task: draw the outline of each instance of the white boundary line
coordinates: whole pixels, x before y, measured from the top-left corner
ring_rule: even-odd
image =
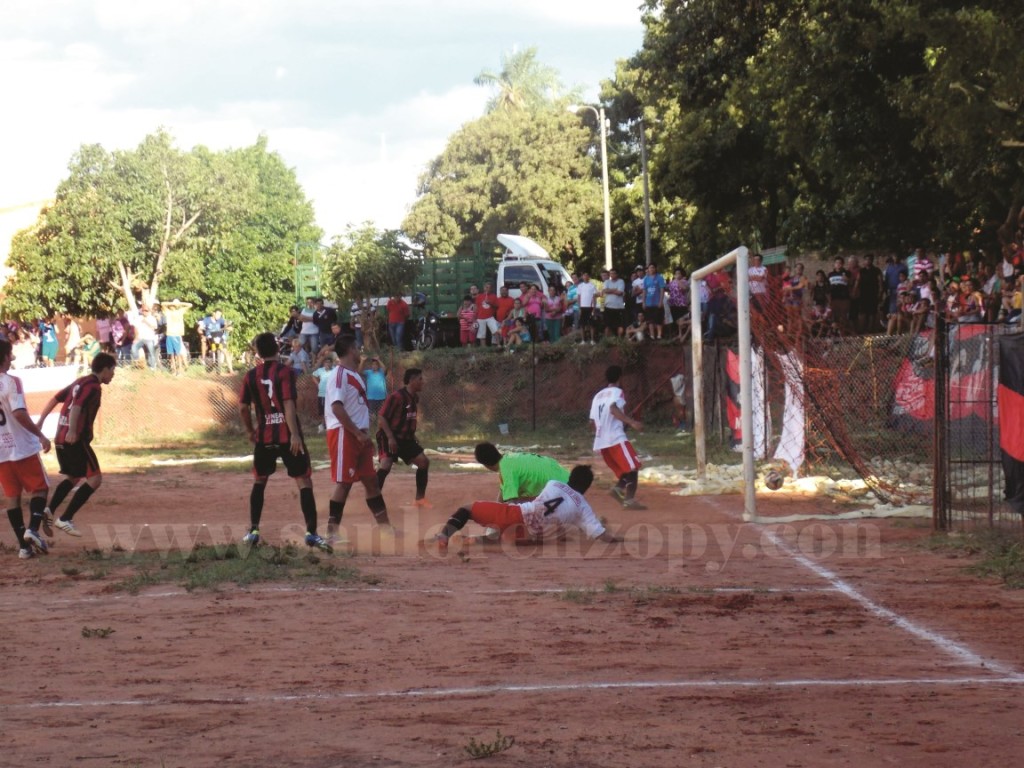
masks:
[[[0,711],[121,707],[140,707],[271,704],[310,701],[393,699],[412,699],[466,697],[507,693],[555,693],[589,691],[712,689],[862,688],[900,686],[965,686],[1024,685],[1024,675],[997,677],[858,679],[797,679],[772,681],[758,680],[690,680],[666,681],[600,682],[479,686],[444,688],[426,688],[369,692],[326,692],[228,697],[192,697],[127,700],[96,700],[0,704]]]
[[[1014,668],[1001,662],[985,659],[971,650],[965,644],[958,643],[913,622],[909,619],[873,601],[831,571],[802,554],[794,551],[764,525],[758,525],[768,540],[778,549],[786,553],[797,563],[829,583],[833,588],[860,605],[876,617],[892,623],[912,635],[933,645],[967,665],[987,668],[1016,680],[1024,682],[1024,676]]]

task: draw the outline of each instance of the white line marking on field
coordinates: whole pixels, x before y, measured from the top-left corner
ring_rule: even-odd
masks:
[[[378,587],[276,586],[266,586],[257,588],[249,587],[228,593],[223,591],[209,593],[181,590],[171,590],[156,592],[142,592],[135,594],[111,594],[48,599],[31,598],[32,605],[37,606],[116,602],[140,599],[157,599],[183,597],[198,598],[205,596],[215,596],[219,598],[244,595],[284,593],[289,594],[314,593],[375,593],[395,595],[436,595],[443,596],[466,595],[522,595],[563,594],[569,592],[591,591],[595,594],[604,594],[603,586],[591,588],[584,587],[518,588],[467,590],[458,590],[447,588],[420,588],[414,589]],[[788,594],[799,593],[831,593],[839,591],[836,587],[803,587],[781,588],[754,586],[737,586],[733,587],[706,588],[702,587],[693,589],[666,587],[664,594],[699,596],[707,594],[734,593]],[[8,600],[0,602],[0,610],[24,608],[25,601]],[[629,594],[634,588],[624,585],[607,594]],[[634,589],[642,591],[649,589],[656,591],[660,588],[656,585],[641,585]]]
[[[1013,675],[999,678],[963,677],[959,678],[889,679],[800,679],[769,681],[761,680],[708,680],[593,682],[550,684],[528,684],[431,688],[368,692],[315,692],[296,694],[277,694],[231,697],[220,696],[152,699],[63,701],[0,705],[0,711],[76,708],[194,706],[211,705],[217,706],[361,699],[401,699],[462,697],[511,693],[553,693],[612,690],[748,689],[841,688],[858,688],[908,686],[958,687],[1024,684],[1024,676]]]
[[[958,643],[913,622],[909,619],[876,603],[843,580],[836,574],[802,554],[793,550],[770,530],[763,526],[759,526],[775,547],[785,552],[799,564],[826,581],[839,592],[856,602],[877,617],[891,622],[905,631],[920,639],[927,641],[967,665],[987,667],[1000,674],[1012,676],[1016,680],[1024,681],[1024,676],[1010,666],[994,661],[985,659],[971,650],[965,645]]]

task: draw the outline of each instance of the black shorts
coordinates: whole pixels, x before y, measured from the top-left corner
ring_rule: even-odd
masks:
[[[382,461],[386,456],[393,461],[400,458],[406,465],[411,465],[414,459],[423,453],[423,449],[415,439],[397,439],[397,450],[394,454],[389,451],[388,442],[386,437],[382,431],[378,431],[377,436],[378,458]]]
[[[580,307],[580,327],[588,327],[593,325],[594,321],[594,307]]]
[[[277,460],[280,459],[287,471],[289,477],[298,478],[311,476],[311,466],[308,451],[304,449],[300,454],[296,455],[291,452],[290,445],[273,444],[269,445],[256,444],[253,451],[253,473],[255,477],[268,477],[276,472]]]
[[[100,467],[96,456],[90,444],[79,442],[64,445],[60,444],[54,446],[58,462],[60,474],[70,478],[80,478],[91,477],[100,473]]]
[[[626,325],[626,310],[623,308],[611,308],[605,307],[606,328],[614,330],[624,329]]]
[[[645,319],[648,324],[663,325],[665,322],[664,310],[662,305],[656,305],[652,306],[644,306],[643,310]]]

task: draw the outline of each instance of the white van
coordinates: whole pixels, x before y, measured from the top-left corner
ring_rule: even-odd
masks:
[[[508,287],[510,297],[515,298],[521,296],[520,283],[524,282],[539,285],[543,294],[547,295],[549,285],[554,284],[565,287],[570,279],[570,275],[563,265],[553,259],[545,249],[530,238],[519,235],[499,234],[496,239],[506,249],[498,265],[495,290],[499,290],[504,285]]]

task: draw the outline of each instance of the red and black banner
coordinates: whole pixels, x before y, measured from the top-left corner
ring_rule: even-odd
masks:
[[[726,356],[726,410],[731,439],[731,447],[738,446],[742,440],[740,392],[739,357],[736,350],[728,348]]]
[[[999,428],[999,438],[1005,483],[1005,498],[1013,511],[1024,515],[1024,334],[1013,334],[999,338],[998,424]]]
[[[990,327],[982,324],[966,324],[952,326],[949,339],[950,355],[948,417],[951,422],[979,420],[983,425],[991,420],[990,404],[991,365],[987,337]],[[914,339],[895,379],[892,426],[897,427],[916,428],[922,431],[931,431],[935,413],[936,392],[934,372],[933,331],[925,329]],[[966,424],[962,424],[959,431],[966,430]]]

